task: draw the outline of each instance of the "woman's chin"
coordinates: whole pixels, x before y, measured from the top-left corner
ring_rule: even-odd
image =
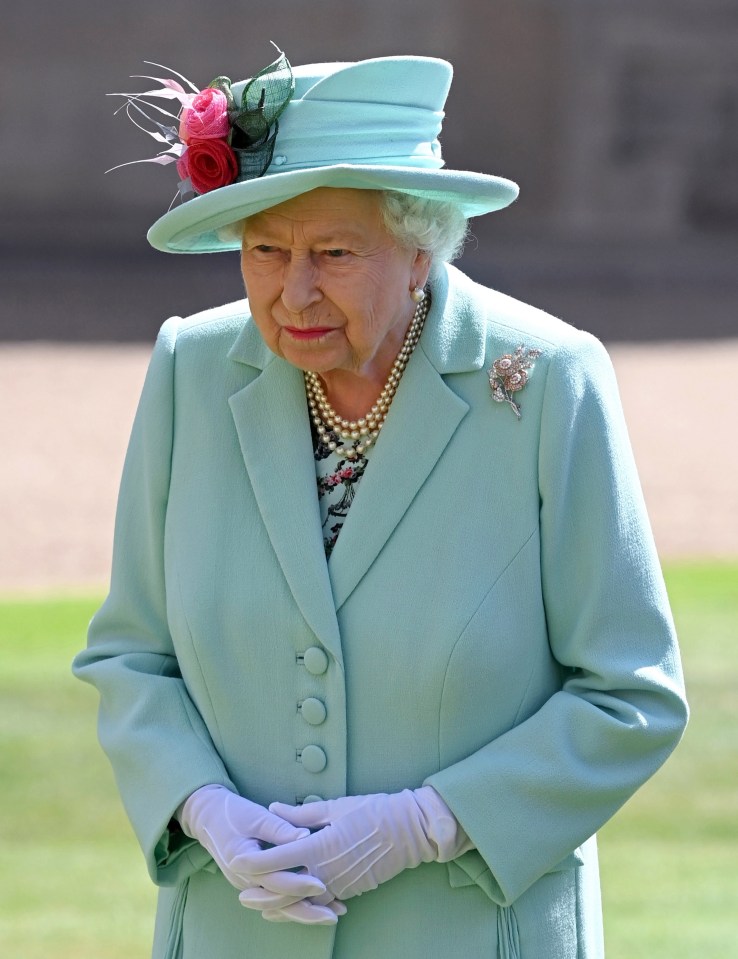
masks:
[[[280,340],[280,355],[289,363],[304,371],[319,373],[328,372],[340,367],[345,359],[329,340],[334,339],[333,335],[303,339],[298,339],[283,335]]]

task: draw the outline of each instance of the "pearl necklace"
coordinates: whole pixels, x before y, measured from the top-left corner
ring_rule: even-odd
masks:
[[[376,440],[386,420],[390,406],[398,387],[400,380],[423,330],[424,323],[430,308],[430,295],[426,294],[417,306],[400,350],[394,362],[388,378],[376,402],[365,416],[355,420],[348,420],[340,416],[329,403],[318,374],[311,371],[304,371],[309,411],[321,442],[337,455],[353,460],[364,453]],[[341,442],[337,442],[330,434],[337,434]]]

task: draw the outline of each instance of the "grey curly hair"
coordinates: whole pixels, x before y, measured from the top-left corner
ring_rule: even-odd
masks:
[[[418,249],[429,254],[431,259],[431,278],[440,268],[441,264],[452,261],[460,255],[468,234],[468,220],[454,203],[415,196],[395,191],[378,191],[382,220],[388,232],[401,247]],[[245,219],[221,228],[217,233],[222,241],[240,241],[243,231]]]
[[[441,264],[451,262],[461,254],[468,234],[469,227],[467,219],[454,203],[421,197],[394,191],[380,191],[380,210],[386,229],[401,247],[415,248],[429,254],[431,259],[431,277],[437,272]]]

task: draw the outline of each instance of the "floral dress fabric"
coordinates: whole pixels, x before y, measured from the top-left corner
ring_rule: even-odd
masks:
[[[368,465],[367,451],[351,460],[338,456],[320,439],[313,428],[313,443],[318,495],[323,531],[323,536],[326,559],[330,556],[354,498],[359,483]],[[333,441],[338,439],[334,434],[330,434]]]

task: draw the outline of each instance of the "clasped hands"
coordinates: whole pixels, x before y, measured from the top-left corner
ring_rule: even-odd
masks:
[[[257,910],[269,921],[294,921],[307,924],[334,924],[346,910],[343,900],[362,894],[421,862],[447,861],[471,845],[441,797],[429,786],[397,793],[347,797],[295,806],[275,802],[267,809],[218,785],[208,785],[194,792],[180,809],[179,817],[183,830],[207,849],[229,882],[239,890],[242,905]]]

